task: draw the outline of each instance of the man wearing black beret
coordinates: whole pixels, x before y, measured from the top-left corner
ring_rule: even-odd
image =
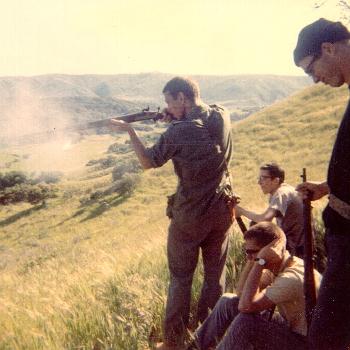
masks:
[[[327,180],[319,183],[309,182],[301,184],[296,188],[305,196],[310,196],[313,201],[329,194],[329,202],[323,213],[323,218],[326,230],[325,236],[328,258],[327,268],[323,278],[316,307],[313,314],[309,335],[310,349],[342,350],[350,349],[350,102],[349,102],[339,128],[329,165]],[[303,69],[316,83],[320,81],[333,87],[339,87],[344,84],[350,84],[350,33],[346,27],[339,22],[334,22],[324,19],[320,19],[301,30],[294,53],[295,64]]]

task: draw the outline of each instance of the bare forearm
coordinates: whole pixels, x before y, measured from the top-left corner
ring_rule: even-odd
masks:
[[[239,310],[243,312],[249,312],[254,301],[259,292],[259,287],[263,271],[263,267],[254,262],[254,264],[249,273],[242,292],[239,303]]]
[[[252,268],[254,264],[254,262],[250,260],[248,260],[243,269],[240,276],[239,280],[237,284],[236,291],[237,296],[239,296],[240,297],[243,291],[244,286],[250,271]]]
[[[329,194],[330,190],[328,186],[327,182],[317,183],[319,182],[306,182],[299,184],[296,189],[301,193],[304,199],[318,200],[319,199],[328,194]]]
[[[241,215],[242,215],[255,222],[268,221],[272,220],[272,217],[271,219],[267,217],[266,217],[265,213],[259,214],[255,212],[245,209],[241,207]]]
[[[245,283],[246,283],[249,273],[254,265],[254,261],[250,260],[248,260],[243,269],[240,276],[236,289],[236,295],[240,297],[243,291]],[[260,280],[259,287],[259,291],[261,291],[271,284],[273,280],[273,275],[269,270],[265,269],[262,274]]]
[[[134,129],[130,129],[132,130],[128,130],[128,131],[130,138],[131,144],[134,150],[136,155],[138,158],[143,169],[147,169],[152,168],[152,164],[150,159],[148,158],[145,146],[143,144],[136,133]]]

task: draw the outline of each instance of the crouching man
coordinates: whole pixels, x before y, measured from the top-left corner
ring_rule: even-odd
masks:
[[[239,206],[236,207],[236,216],[242,215],[255,222],[271,221],[276,217],[276,223],[285,233],[287,241],[287,250],[293,255],[303,258],[303,209],[303,202],[297,191],[291,185],[284,183],[285,172],[277,163],[268,163],[260,167],[258,182],[264,194],[269,194],[269,203],[267,209],[261,214],[251,211]]]
[[[220,298],[210,315],[195,333],[195,342],[198,349],[242,350],[251,349],[290,350],[307,349],[306,336],[307,330],[303,289],[304,271],[303,261],[297,257],[292,257],[286,249],[286,238],[282,230],[276,225],[270,222],[262,222],[252,226],[244,235],[244,247],[247,258],[247,262],[242,272],[237,289],[237,295],[225,294]],[[270,320],[268,310],[276,306],[278,310]],[[320,276],[317,271],[314,271],[317,290],[320,282]]]

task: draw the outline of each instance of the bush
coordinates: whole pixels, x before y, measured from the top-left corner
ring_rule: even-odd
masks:
[[[53,171],[49,172],[41,172],[38,177],[35,178],[34,181],[35,184],[40,183],[42,182],[47,184],[51,184],[59,182],[63,175],[63,173],[58,171]]]
[[[31,204],[37,204],[44,201],[49,198],[52,198],[56,196],[56,190],[50,186],[44,185],[37,185],[21,184],[6,188],[2,191],[0,191],[0,204],[3,205],[13,204],[21,202],[28,202]]]
[[[112,177],[113,181],[116,181],[122,179],[123,175],[127,173],[131,173],[135,174],[140,172],[141,168],[139,161],[135,158],[131,158],[130,160],[121,162],[115,167],[113,168],[112,173]]]
[[[111,188],[111,191],[116,192],[120,195],[124,196],[126,195],[128,196],[132,194],[136,188],[136,187],[140,180],[140,176],[137,174],[128,174],[128,173],[124,175],[123,179],[115,182]]]
[[[117,161],[114,157],[110,156],[109,156],[106,158],[101,160],[100,164],[102,169],[105,169],[116,165]]]
[[[0,190],[17,185],[27,183],[29,182],[29,179],[25,173],[20,171],[12,171],[5,174],[0,173]]]
[[[130,146],[125,144],[113,143],[115,144],[110,145],[107,151],[109,153],[113,153],[124,154],[130,152],[132,150]]]
[[[45,199],[56,197],[56,189],[52,187],[40,183],[52,184],[58,182],[62,175],[60,172],[42,172],[36,179],[28,175],[21,171],[11,171],[5,174],[0,174],[0,205],[5,205],[22,202],[27,202],[31,204],[36,204],[45,201]]]
[[[97,191],[90,194],[90,200],[96,200],[103,197],[104,196],[104,192],[102,191]]]
[[[132,194],[136,188],[136,187],[140,180],[140,176],[137,174],[130,174],[126,173],[121,180],[116,181],[107,189],[103,191],[98,190],[90,194],[89,199],[85,198],[80,200],[81,205],[86,205],[93,201],[97,201],[101,199],[106,196],[111,195],[114,193],[118,193],[118,195],[123,196],[128,196]]]
[[[103,158],[96,160],[91,160],[85,165],[88,166],[92,166],[96,165],[96,170],[105,169],[116,165],[117,161],[117,159],[116,158],[112,156],[108,156],[107,158]]]
[[[0,174],[0,191],[20,185],[25,185],[23,184],[32,185],[36,185],[40,183],[44,183],[48,184],[57,183],[63,175],[63,173],[58,171],[48,172],[42,172],[35,178],[33,174],[29,175],[21,171],[12,171],[5,174]]]

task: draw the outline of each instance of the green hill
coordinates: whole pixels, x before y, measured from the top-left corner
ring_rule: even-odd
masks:
[[[166,196],[174,191],[176,183],[171,164],[159,169],[133,174],[132,191],[110,192],[113,169],[124,167],[132,158],[132,153],[107,153],[108,147],[115,142],[124,145],[124,136],[91,135],[73,144],[46,144],[7,149],[0,154],[0,172],[17,169],[31,172],[39,169],[60,170],[64,172],[63,178],[57,185],[57,197],[37,205],[22,204],[0,207],[0,349],[145,349],[150,341],[159,339],[168,277],[165,258],[165,244],[168,220],[165,216]],[[273,160],[279,162],[286,170],[288,183],[295,184],[299,182],[302,168],[306,166],[310,179],[320,180],[324,178],[333,140],[348,97],[347,88],[333,89],[321,86],[313,86],[233,125],[235,152],[231,166],[236,191],[241,194],[244,205],[259,209],[266,201],[255,182],[259,164]],[[242,257],[239,246],[239,233],[233,237],[232,253],[229,268],[230,280],[235,279]],[[200,270],[195,280],[194,294],[198,295]],[[145,131],[141,133],[146,138],[149,133]],[[109,157],[111,164],[103,161]],[[158,133],[163,129],[155,128]]]
[[[251,184],[256,182],[258,167],[262,164],[269,161],[275,161],[281,164],[286,170],[286,181],[293,185],[301,181],[300,176],[303,167],[307,167],[308,179],[313,180],[324,180],[326,177],[328,161],[338,126],[345,109],[348,97],[348,89],[344,87],[339,89],[334,89],[324,86],[318,85],[309,88],[263,110],[234,125],[233,130],[235,149],[232,165],[232,172],[237,192],[243,194],[243,200],[249,202],[257,202],[256,193],[252,191]],[[258,185],[254,188],[258,191]]]

